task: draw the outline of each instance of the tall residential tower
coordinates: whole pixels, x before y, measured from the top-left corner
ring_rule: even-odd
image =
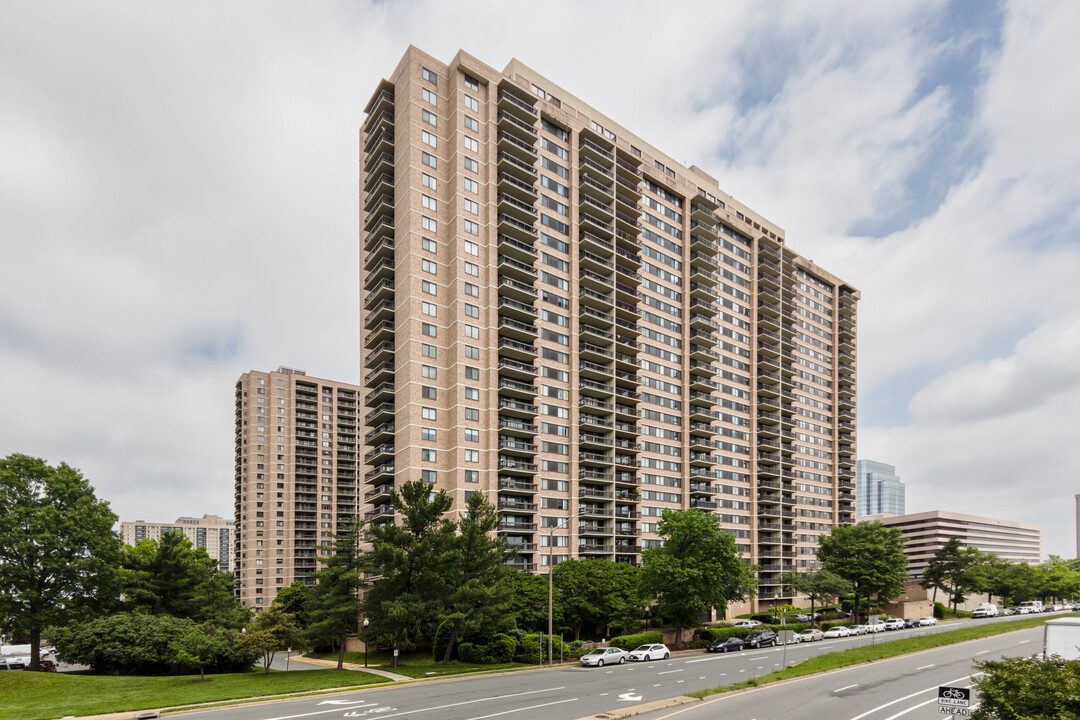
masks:
[[[366,406],[363,510],[372,521],[392,517],[390,490],[417,478],[452,493],[459,510],[470,492],[483,492],[501,512],[500,533],[521,549],[514,566],[532,571],[571,557],[639,563],[642,549],[658,543],[657,524],[663,510],[697,508],[717,513],[748,559],[761,565],[761,605],[792,596],[780,572],[814,565],[817,535],[855,519],[855,289],[787,247],[782,230],[724,193],[704,170],[683,165],[515,60],[502,73],[461,51],[448,65],[410,47],[389,80],[381,82],[368,104],[361,132],[360,256],[362,372]]]

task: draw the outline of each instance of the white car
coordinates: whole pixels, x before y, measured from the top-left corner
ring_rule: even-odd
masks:
[[[882,621],[877,621],[879,622],[867,624],[868,632],[873,633],[878,633],[886,631],[886,623]]]
[[[885,628],[887,630],[900,630],[904,629],[904,621],[899,618],[890,618],[884,622]]]
[[[761,621],[751,620],[739,620],[734,623],[733,627],[737,627],[752,628],[762,625]]]
[[[825,637],[824,633],[820,630],[816,629],[807,629],[798,634],[802,642],[809,642],[821,640]]]
[[[846,626],[835,626],[824,632],[824,638],[832,638],[847,637],[851,635],[850,629]]]
[[[919,626],[933,626],[937,624],[937,619],[932,616],[927,616],[919,619]]]
[[[590,666],[603,667],[604,665],[619,664],[625,663],[628,653],[620,648],[612,647],[606,648],[597,648],[579,658],[581,666]]]
[[[646,644],[636,648],[628,654],[627,658],[631,661],[645,661],[670,658],[670,653],[667,647],[662,644]]]
[[[850,635],[864,635],[870,632],[868,626],[861,624],[857,625],[852,625],[849,629]]]

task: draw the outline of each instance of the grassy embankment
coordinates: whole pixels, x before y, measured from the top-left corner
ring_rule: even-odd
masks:
[[[386,682],[382,677],[355,671],[339,671],[330,669],[293,672],[273,672],[267,675],[260,671],[247,673],[207,675],[207,682],[200,682],[198,675],[165,677],[117,676],[7,671],[0,673],[0,720],[46,720],[72,715],[91,715],[151,708],[158,708],[282,694],[297,693]]]
[[[408,653],[398,658],[397,667],[394,667],[394,659],[391,652],[385,651],[371,652],[368,656],[368,665],[412,678],[438,677],[476,672],[487,672],[532,667],[536,666],[517,663],[482,665],[455,662],[445,665],[435,664],[430,650],[422,652]],[[361,665],[364,663],[364,652],[345,652],[345,662]],[[326,660],[336,660],[336,654],[322,657]]]
[[[870,645],[830,653],[812,658],[789,668],[729,686],[717,687],[687,694],[692,697],[702,698],[712,695],[792,678],[799,677],[902,655],[1018,630],[1041,626],[1048,619],[1042,616],[1011,621],[993,623]]]

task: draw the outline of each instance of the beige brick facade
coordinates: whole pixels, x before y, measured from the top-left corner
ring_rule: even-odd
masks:
[[[661,511],[696,507],[718,513],[748,560],[761,565],[761,606],[791,595],[779,573],[812,566],[817,535],[855,518],[855,289],[787,248],[783,231],[729,196],[701,169],[683,165],[515,60],[502,73],[461,51],[448,65],[410,47],[390,79],[375,89],[361,131],[361,344],[366,431],[362,511],[372,521],[391,517],[390,488],[420,478],[452,493],[459,511],[468,492],[483,492],[502,512],[501,534],[521,549],[514,566],[540,572],[554,559],[595,558],[638,564],[642,549],[656,543]]]
[[[182,516],[170,523],[139,521],[125,521],[121,523],[121,538],[125,544],[133,546],[144,539],[159,540],[162,534],[169,531],[179,531],[192,542],[193,547],[203,547],[210,557],[218,561],[218,568],[225,572],[233,572],[234,522],[216,515],[205,514],[201,517]]]

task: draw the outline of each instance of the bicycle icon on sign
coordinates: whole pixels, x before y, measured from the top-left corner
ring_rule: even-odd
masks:
[[[967,693],[964,689],[958,688],[947,688],[940,692],[940,697],[952,699],[967,699],[968,697]]]

